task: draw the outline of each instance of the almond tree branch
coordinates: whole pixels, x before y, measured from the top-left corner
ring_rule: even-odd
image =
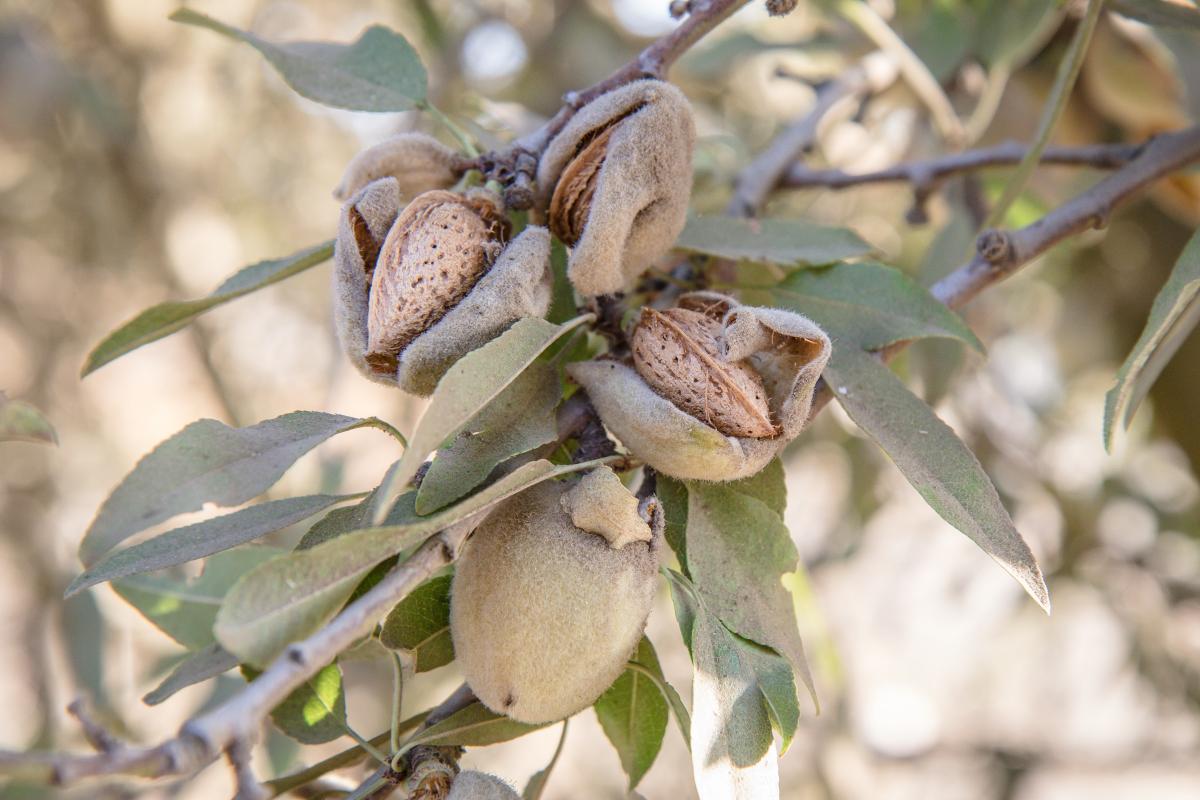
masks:
[[[987,288],[1008,277],[1057,244],[1086,230],[1103,228],[1115,210],[1156,181],[1200,161],[1200,125],[1156,137],[1142,145],[1138,154],[1122,168],[1028,226],[1012,231],[992,229],[983,232],[976,241],[977,252],[971,260],[933,285],[930,290],[934,297],[952,309],[961,307]],[[817,414],[833,397],[827,385],[823,383],[813,403],[812,414]],[[903,341],[877,352],[881,360],[888,361],[911,342]]]
[[[0,774],[15,775],[66,785],[91,777],[120,774],[153,778],[189,774],[209,764],[224,752],[238,768],[240,799],[257,797],[258,784],[250,781],[244,767],[245,748],[257,739],[263,719],[284,699],[327,664],[330,659],[372,631],[380,618],[432,574],[453,560],[477,521],[462,521],[431,537],[408,559],[390,572],[382,581],[344,609],[333,621],[306,639],[293,644],[244,690],[213,710],[186,722],[177,737],[151,748],[123,746],[106,753],[91,755],[0,752]]]
[[[1007,142],[999,145],[933,158],[902,163],[885,169],[865,173],[853,174],[837,169],[811,169],[801,163],[793,164],[781,181],[781,186],[798,189],[818,187],[837,190],[875,183],[908,182],[913,187],[913,205],[906,217],[911,224],[923,224],[929,220],[925,209],[928,200],[953,176],[985,169],[1022,163],[1030,151],[1028,146],[1015,142]],[[1143,144],[1105,144],[1076,147],[1049,147],[1040,154],[1040,163],[1044,165],[1085,166],[1101,169],[1113,169],[1126,165],[1145,148]]]

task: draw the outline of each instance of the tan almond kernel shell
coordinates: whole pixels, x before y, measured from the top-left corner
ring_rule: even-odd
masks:
[[[560,176],[551,200],[548,215],[548,226],[555,235],[568,246],[574,246],[580,239],[587,221],[601,168],[607,153],[608,143],[618,124],[609,125],[594,136],[566,166]]]
[[[769,438],[778,435],[778,430],[771,420],[765,387],[759,375],[748,364],[724,361],[718,339],[721,334],[721,321],[697,311],[675,308],[660,312],[646,307],[631,338],[634,368],[651,388],[683,410],[725,435],[746,438]]]
[[[442,190],[432,190],[419,195],[399,214],[382,246],[371,279],[368,314],[368,344],[365,359],[373,371],[386,374],[395,372],[399,355],[411,341],[431,326],[466,296],[491,265],[509,234],[509,224],[500,211],[489,201]]]

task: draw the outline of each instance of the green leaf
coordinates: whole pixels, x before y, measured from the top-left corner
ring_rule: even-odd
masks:
[[[382,112],[403,111],[425,105],[428,77],[418,55],[402,36],[377,24],[364,30],[358,39],[349,45],[324,42],[270,42],[248,32],[237,29],[187,8],[181,8],[171,15],[170,20],[206,28],[254,47],[275,67],[286,82],[300,95],[328,106],[352,110]]]
[[[105,680],[107,655],[110,647],[115,641],[93,595],[83,595],[56,605],[62,630],[62,641],[66,651],[77,691],[85,689],[97,710],[106,710],[109,706]]]
[[[1060,4],[1038,0],[990,0],[976,26],[976,50],[985,65],[1009,64],[1010,68],[1014,66],[1011,62],[1021,54],[1030,52],[1031,41],[1044,25],[1048,16],[1061,14]]]
[[[267,502],[198,523],[171,530],[135,545],[110,553],[74,579],[66,591],[67,597],[100,583],[181,564],[241,545],[304,520],[336,503],[345,501],[348,496],[312,495]]]
[[[1141,336],[1117,373],[1115,385],[1107,392],[1104,419],[1104,438],[1106,448],[1111,449],[1117,425],[1127,429],[1140,404],[1164,368],[1200,321],[1200,231],[1196,231],[1176,262],[1168,280],[1156,297]]]
[[[560,325],[555,325],[538,318],[522,318],[498,338],[462,357],[441,379],[399,463],[385,478],[376,494],[373,521],[377,525],[383,520],[390,505],[416,474],[423,462],[445,442],[464,429],[475,416],[495,399],[542,353],[562,335],[592,318],[589,314]]]
[[[198,510],[207,502],[226,507],[245,503],[268,489],[301,456],[333,435],[362,427],[379,427],[383,424],[374,418],[362,419],[318,412],[294,412],[244,428],[232,428],[211,418],[195,421],[162,443],[142,459],[105,500],[80,545],[80,557],[85,566],[93,566],[101,556],[133,534],[181,513]]]
[[[494,468],[508,459],[554,440],[557,432],[554,410],[562,394],[557,370],[549,364],[536,361],[526,369],[488,405],[472,417],[450,447],[439,452],[421,482],[416,501],[417,514],[428,514],[466,495],[489,476]]]
[[[687,569],[686,536],[688,499],[686,486],[682,482],[660,474],[656,476],[656,495],[663,506],[665,527],[665,538],[676,556],[685,575],[690,574]]]
[[[378,563],[408,547],[413,546],[450,525],[487,510],[500,501],[544,480],[609,463],[611,458],[557,467],[544,459],[528,463],[456,505],[435,514],[405,523],[351,531],[317,546],[268,561],[246,575],[230,590],[219,612],[214,630],[219,642],[244,662],[259,665],[268,663],[290,643],[317,630],[335,614],[365,575]],[[410,504],[414,493],[410,492],[401,501]]]
[[[261,261],[246,267],[228,278],[210,295],[196,300],[165,302],[144,310],[108,335],[89,354],[81,371],[82,378],[100,367],[140,347],[165,337],[185,327],[198,317],[213,308],[295,275],[330,259],[333,253],[333,242],[329,241],[282,258]]]
[[[328,665],[295,690],[271,712],[271,720],[278,729],[287,736],[303,744],[322,744],[340,738],[347,734],[346,715],[346,702],[341,669],[335,661]],[[251,668],[243,668],[243,672],[253,680],[259,673]]]
[[[852,347],[835,347],[824,377],[839,402],[858,426],[880,445],[918,492],[941,517],[964,533],[1012,575],[1041,607],[1049,612],[1049,597],[1039,566],[1009,516],[993,485],[974,455],[949,427],[886,367],[869,354]]]
[[[930,295],[928,291],[900,271],[877,263],[859,263],[795,272],[772,290],[776,305],[797,311],[809,317],[840,339],[850,339],[865,349],[878,349],[902,340],[930,337],[955,338],[982,353],[984,348],[960,317]]]
[[[335,508],[319,520],[305,533],[296,546],[295,550],[305,550],[354,530],[370,527],[370,523],[374,491],[355,504],[350,506]]]
[[[721,216],[692,216],[674,246],[680,249],[736,260],[763,261],[785,266],[827,264],[868,254],[872,248],[851,230],[792,219],[744,219]]]
[[[738,641],[705,606],[684,577],[669,572],[676,613],[694,661],[691,748],[695,784],[701,800],[754,800],[779,797],[777,757],[772,735],[772,722],[758,676]]]
[[[817,703],[816,694],[798,630],[792,596],[783,583],[784,576],[795,570],[799,556],[779,513],[753,495],[740,492],[738,484],[688,483],[687,559],[692,581],[705,604],[733,631],[750,640],[770,647],[785,657]],[[781,713],[780,722],[791,726],[780,731],[786,746],[794,734],[799,713]],[[783,482],[782,471],[778,471],[776,481]]]
[[[553,755],[548,765],[531,776],[521,795],[522,800],[540,800],[551,773],[560,758],[565,743],[568,726],[568,720],[564,720],[559,742]]]
[[[1111,5],[1112,10],[1152,26],[1195,30],[1200,28],[1200,10],[1194,7],[1167,0],[1116,0]]]
[[[478,702],[474,702],[451,716],[415,734],[402,747],[406,751],[417,745],[430,745],[485,746],[515,739],[552,723],[544,723],[535,725],[517,722],[505,716],[496,714]]]
[[[380,641],[386,648],[409,651],[414,655],[415,672],[424,672],[450,663],[455,657],[450,632],[450,590],[452,575],[435,577],[418,587],[389,613],[382,626]]]
[[[594,704],[594,710],[605,734],[617,752],[623,769],[629,778],[628,789],[632,791],[652,765],[661,747],[668,720],[668,704],[654,681],[640,671],[627,668]],[[661,674],[661,668],[650,640],[642,637],[632,659],[646,668]]]
[[[189,655],[175,667],[169,675],[154,689],[142,698],[145,703],[152,706],[163,702],[183,688],[208,680],[232,669],[238,665],[237,659],[218,645],[214,643],[203,649]]]
[[[248,571],[280,553],[279,549],[262,547],[247,547],[215,555],[206,562],[202,575],[191,581],[169,576],[137,576],[113,582],[113,589],[149,621],[180,644],[193,651],[214,644],[213,623],[223,597],[236,580]]]
[[[57,435],[52,425],[36,407],[22,401],[9,400],[4,393],[0,391],[0,441],[17,441],[40,442],[58,444]]]

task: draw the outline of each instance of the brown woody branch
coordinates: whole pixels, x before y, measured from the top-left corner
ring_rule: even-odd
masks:
[[[819,188],[838,190],[871,184],[905,182],[913,187],[913,206],[908,215],[908,222],[920,225],[927,221],[925,206],[929,198],[939,190],[949,178],[962,174],[970,174],[984,169],[1018,165],[1028,151],[1028,146],[1015,142],[1007,142],[1000,145],[932,158],[901,163],[888,168],[864,173],[848,173],[839,169],[812,169],[801,163],[793,164],[781,178],[779,186],[792,189]],[[1105,144],[1074,147],[1047,147],[1038,162],[1043,165],[1078,166],[1100,169],[1114,169],[1122,167],[1140,154],[1147,143],[1135,144]]]
[[[930,290],[934,297],[952,309],[961,307],[987,288],[1008,277],[1057,244],[1086,230],[1104,228],[1114,211],[1156,181],[1200,161],[1200,125],[1156,137],[1140,146],[1137,154],[1123,167],[1030,225],[1011,231],[992,229],[983,232],[977,239],[976,252],[970,261],[934,284]],[[817,414],[833,396],[824,383],[814,401],[812,414]],[[878,352],[880,359],[887,361],[911,343],[904,340]]]

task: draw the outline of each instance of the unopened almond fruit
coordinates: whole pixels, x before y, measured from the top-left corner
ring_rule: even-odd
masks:
[[[492,264],[508,238],[510,227],[505,216],[490,199],[480,196],[472,197],[440,189],[419,194],[398,216],[381,247],[370,280],[366,362],[375,373],[388,374],[396,371],[398,356],[412,340],[425,331],[465,297]]]
[[[776,435],[778,430],[771,420],[766,390],[761,377],[748,363],[725,361],[720,343],[721,321],[700,311],[676,308],[660,312],[646,307],[631,338],[634,367],[649,386],[678,407],[726,435],[749,438],[768,438]]]

